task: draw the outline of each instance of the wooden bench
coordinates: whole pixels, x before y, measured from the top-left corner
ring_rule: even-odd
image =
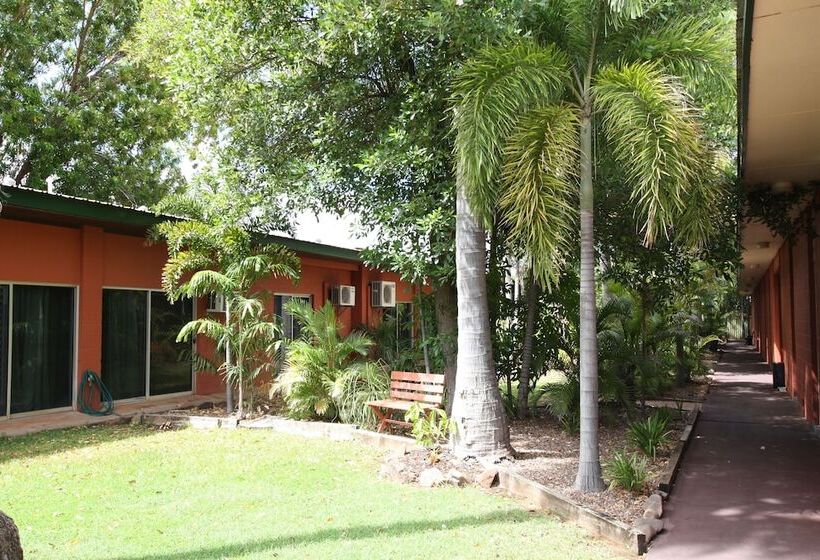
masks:
[[[444,397],[444,375],[409,372],[393,371],[391,374],[390,399],[371,401],[367,403],[373,410],[379,421],[378,431],[381,432],[390,424],[409,428],[411,424],[403,420],[403,415],[401,420],[391,417],[397,411],[404,413],[417,403],[424,409],[441,409]]]

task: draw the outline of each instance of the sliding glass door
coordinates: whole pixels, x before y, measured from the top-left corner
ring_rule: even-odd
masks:
[[[11,399],[10,410],[11,414],[71,406],[72,394],[72,376],[74,369],[74,327],[75,317],[74,288],[49,286],[15,285],[10,288],[12,305],[11,354]]]
[[[177,343],[176,338],[182,327],[193,318],[192,300],[186,299],[170,304],[163,292],[142,290],[116,289],[105,289],[103,297],[103,337],[102,378],[111,391],[115,400],[188,392],[192,391],[192,346],[190,342]]]
[[[115,400],[146,396],[147,309],[147,292],[139,290],[105,289],[103,295],[102,373],[104,381]]]
[[[8,386],[8,381],[9,319],[10,287],[7,285],[0,285],[0,417],[7,415],[8,399],[7,400]]]
[[[150,344],[150,396],[192,391],[192,346],[190,342],[176,342],[176,338],[183,326],[194,318],[191,299],[182,299],[170,304],[164,292],[151,292],[150,327],[151,331]]]

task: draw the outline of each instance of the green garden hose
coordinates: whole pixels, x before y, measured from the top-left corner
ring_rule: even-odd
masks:
[[[86,414],[94,416],[104,416],[112,414],[113,410],[113,399],[111,393],[96,373],[90,370],[85,370],[80,387],[79,395],[80,401],[80,411]],[[99,408],[93,407],[95,393],[99,395]]]

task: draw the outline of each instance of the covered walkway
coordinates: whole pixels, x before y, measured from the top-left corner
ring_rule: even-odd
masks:
[[[690,558],[715,560],[820,559],[820,438],[809,423],[801,418],[801,409],[793,398],[772,389],[770,368],[751,347],[734,343],[728,349],[716,375],[695,434],[685,458],[665,514],[667,529],[653,542],[648,556],[650,560],[676,560]]]

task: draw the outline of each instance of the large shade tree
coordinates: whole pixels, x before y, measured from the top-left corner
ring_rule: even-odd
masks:
[[[536,259],[534,272],[548,283],[564,261],[576,214],[580,220],[580,330],[581,442],[576,488],[583,491],[603,490],[598,443],[598,382],[595,275],[596,257],[593,215],[596,179],[614,172],[630,190],[635,223],[644,243],[650,245],[659,237],[672,236],[690,245],[702,242],[710,233],[707,210],[721,194],[701,179],[711,158],[690,93],[706,82],[730,89],[733,77],[731,25],[702,10],[701,2],[668,2],[644,0],[558,0],[534,6],[526,21],[530,36],[503,45],[488,48],[464,67],[456,82],[455,119],[458,192],[457,262],[460,294],[459,311],[459,372],[454,413],[465,430],[456,446],[469,447],[479,437],[482,453],[507,445],[495,387],[489,345],[481,333],[486,331],[486,295],[483,284],[484,229],[491,226],[494,210],[501,207],[512,233]]]
[[[162,81],[144,65],[124,51],[139,15],[141,2],[133,0],[10,0],[0,2],[0,182],[98,199],[134,206],[153,204],[183,184],[177,155],[170,144],[184,135],[186,127],[180,119]]]

